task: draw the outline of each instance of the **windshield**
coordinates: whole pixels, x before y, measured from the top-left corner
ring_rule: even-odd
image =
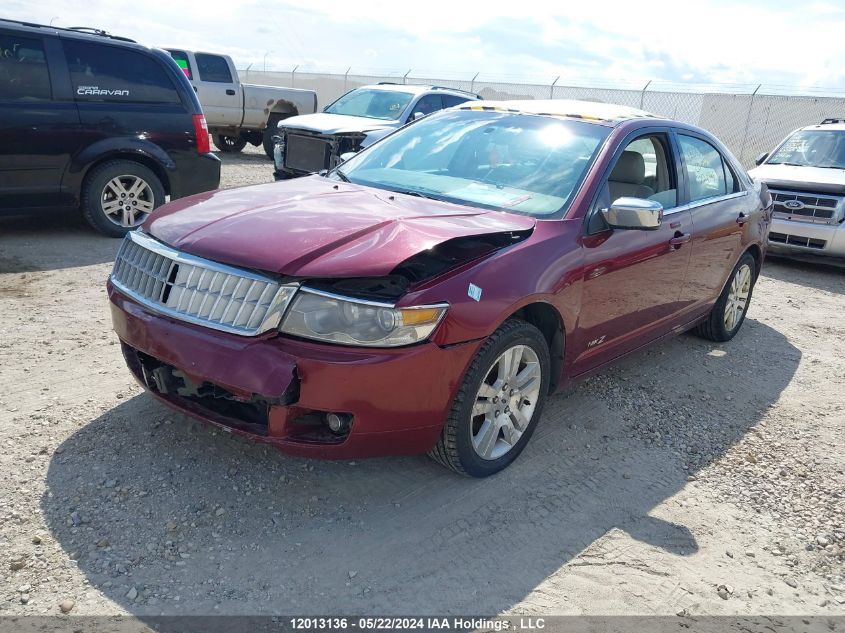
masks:
[[[797,132],[787,139],[772,155],[766,164],[785,164],[829,168],[845,169],[845,131],[821,130],[806,130]]]
[[[344,163],[331,178],[344,178],[354,183],[469,205],[548,218],[563,213],[610,129],[600,125],[541,116],[457,110],[434,114],[396,132]]]
[[[397,120],[412,99],[413,94],[406,92],[370,89],[356,89],[344,95],[324,109],[326,113],[365,117],[386,120]]]

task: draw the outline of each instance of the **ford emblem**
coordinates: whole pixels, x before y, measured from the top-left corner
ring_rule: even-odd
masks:
[[[798,200],[790,200],[783,203],[785,207],[791,210],[799,210],[805,207],[804,203]]]

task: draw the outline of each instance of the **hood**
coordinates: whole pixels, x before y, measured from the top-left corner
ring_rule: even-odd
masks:
[[[845,170],[839,169],[771,164],[764,164],[753,169],[748,172],[751,177],[767,183],[770,187],[787,186],[799,189],[802,185],[809,186],[814,190],[828,191],[832,193],[845,193]]]
[[[144,230],[154,237],[187,253],[224,263],[297,277],[377,277],[387,275],[400,263],[412,256],[455,238],[528,230],[536,224],[534,218],[435,201],[310,176],[281,182],[199,194],[164,205],[146,220]]]
[[[279,128],[296,128],[324,134],[337,134],[363,132],[379,129],[392,129],[400,126],[399,121],[388,121],[365,117],[351,116],[327,113],[316,113],[287,118],[280,123]]]

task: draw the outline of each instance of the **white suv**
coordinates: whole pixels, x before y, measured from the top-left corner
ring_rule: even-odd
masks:
[[[767,184],[774,203],[774,213],[768,240],[770,252],[785,254],[813,254],[845,257],[845,118],[832,119],[794,131],[771,153],[763,153],[756,159],[757,167],[748,174]]]

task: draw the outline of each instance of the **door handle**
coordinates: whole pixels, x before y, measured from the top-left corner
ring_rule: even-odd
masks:
[[[691,234],[681,234],[680,232],[676,232],[675,237],[671,238],[669,243],[672,247],[676,249],[691,240]]]
[[[747,216],[745,216],[745,214],[741,212],[737,218],[736,223],[741,226],[745,224],[748,220]]]
[[[226,89],[226,94],[232,96],[233,96],[236,94],[234,89]]]

